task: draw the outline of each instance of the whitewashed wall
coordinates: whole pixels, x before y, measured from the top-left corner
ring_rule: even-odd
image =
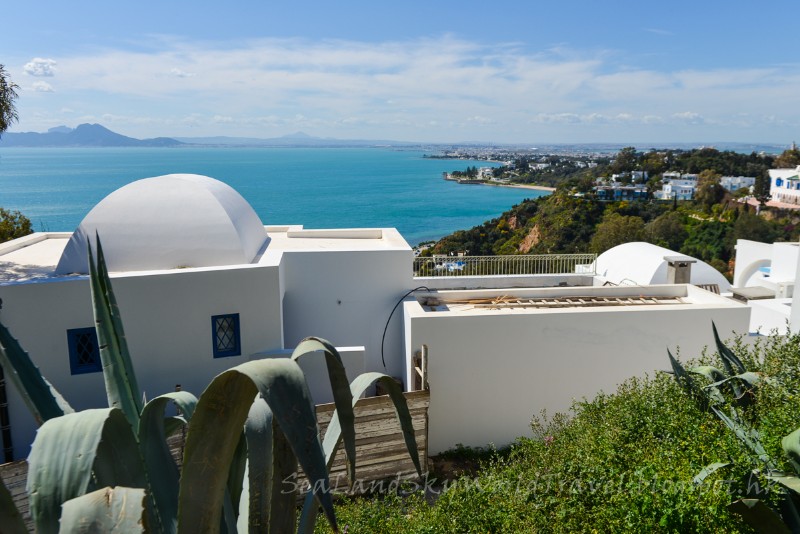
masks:
[[[381,338],[392,308],[403,295],[412,288],[412,263],[413,253],[410,249],[404,250],[286,252],[282,261],[285,293],[283,305],[286,348],[294,347],[302,338],[312,335],[324,338],[337,346],[365,346],[364,370],[387,372],[394,376],[401,376],[404,368],[402,325],[402,308],[398,307],[390,323],[385,343],[386,370],[381,361]]]
[[[453,312],[424,313],[416,302],[405,303],[409,355],[424,344],[428,347],[428,380],[430,387],[429,432],[429,452],[434,455],[459,443],[469,446],[506,445],[519,436],[530,435],[530,418],[545,408],[549,414],[568,409],[573,399],[590,398],[600,391],[612,392],[627,378],[669,368],[667,347],[675,353],[679,346],[682,358],[699,356],[703,347],[713,343],[711,320],[715,321],[722,335],[728,337],[732,332],[747,333],[749,313],[748,307],[718,301],[692,306],[673,306],[565,309],[545,313],[487,312],[463,315]]]
[[[759,267],[769,266],[772,259],[772,245],[754,241],[739,239],[735,245],[736,253],[736,262],[734,271],[733,286],[738,288],[750,285],[751,279],[758,271]]]
[[[251,353],[281,348],[282,332],[278,267],[245,266],[240,268],[193,269],[112,276],[112,282],[121,311],[134,366],[140,386],[149,398],[174,390],[176,385],[199,396],[212,378],[221,371],[246,361]],[[20,342],[43,373],[76,409],[106,406],[102,373],[70,375],[66,329],[94,326],[88,280],[84,278],[41,283],[0,286],[0,296],[3,302],[0,319]],[[242,356],[213,359],[211,316],[238,312],[240,316]],[[33,420],[14,388],[9,385],[9,398],[15,457],[25,457],[36,432]]]

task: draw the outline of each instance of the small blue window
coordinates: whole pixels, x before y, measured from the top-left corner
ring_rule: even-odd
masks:
[[[783,185],[783,181],[781,178],[777,178],[775,182],[776,187],[780,187]]]
[[[237,356],[241,355],[240,329],[239,314],[228,314],[224,315],[212,316],[213,358]]]
[[[70,362],[70,369],[72,375],[98,372],[102,371],[102,366],[99,351],[99,346],[96,333],[96,329],[92,326],[87,328],[71,329],[67,330],[68,343]]]

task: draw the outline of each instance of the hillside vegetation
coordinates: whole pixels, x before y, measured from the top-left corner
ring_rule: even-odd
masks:
[[[797,240],[800,235],[800,212],[762,208],[759,215],[753,206],[740,202],[720,187],[718,181],[721,173],[756,172],[762,177],[771,165],[789,166],[795,157],[791,150],[778,157],[749,155],[703,149],[672,156],[671,162],[659,168],[701,173],[696,200],[675,202],[654,200],[609,202],[596,200],[589,192],[597,179],[613,171],[645,166],[652,153],[633,155],[623,150],[617,158],[594,169],[585,169],[561,180],[555,194],[522,202],[496,218],[467,230],[458,231],[441,239],[430,248],[424,251],[424,255],[464,252],[474,255],[578,253],[587,251],[600,253],[616,245],[631,241],[647,241],[706,261],[725,274],[731,274],[736,239],[747,239],[766,242]]]
[[[750,528],[728,506],[745,495],[776,501],[782,496],[780,487],[763,479],[764,463],[719,418],[697,406],[670,374],[658,372],[646,377],[630,378],[615,391],[575,402],[568,414],[534,415],[529,436],[519,438],[508,451],[481,451],[459,449],[449,455],[471,458],[483,457],[481,468],[475,473],[428,483],[436,503],[428,504],[420,491],[400,492],[342,501],[336,510],[341,522],[351,532],[467,533],[471,532],[751,532]],[[762,338],[754,348],[735,343],[730,346],[749,369],[768,379],[746,393],[753,400],[744,414],[758,432],[767,457],[786,474],[794,471],[780,440],[800,426],[797,393],[800,388],[800,336]],[[700,357],[699,363],[724,368],[717,355]],[[725,462],[716,471],[703,469],[717,462]],[[326,525],[319,525],[318,532],[330,532]],[[664,350],[664,369],[670,367]]]

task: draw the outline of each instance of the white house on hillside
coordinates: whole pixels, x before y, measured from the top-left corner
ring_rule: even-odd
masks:
[[[697,186],[698,174],[682,174],[676,171],[663,172],[662,179],[663,184],[661,191],[656,194],[656,197],[666,200],[670,200],[674,199],[681,200],[692,200],[694,193]]]
[[[800,204],[800,166],[794,169],[773,169],[769,170],[770,182],[770,193],[772,200],[789,204]]]
[[[793,242],[768,244],[746,240],[738,240],[736,244],[736,260],[733,293],[739,299],[747,303],[752,308],[750,331],[768,334],[773,331],[784,332],[788,326],[794,331],[800,331],[800,299],[794,299],[795,289],[800,282],[800,244]]]
[[[755,185],[756,177],[732,176],[723,176],[720,180],[721,186],[732,193],[743,188],[751,188]]]

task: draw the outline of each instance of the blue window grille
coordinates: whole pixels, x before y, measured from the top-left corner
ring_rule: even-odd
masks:
[[[212,316],[213,358],[237,356],[241,355],[240,327],[239,314],[228,314],[224,315]]]
[[[87,328],[71,329],[67,330],[68,345],[70,362],[71,375],[99,372],[103,371],[99,351],[99,346],[95,327],[89,327]]]

